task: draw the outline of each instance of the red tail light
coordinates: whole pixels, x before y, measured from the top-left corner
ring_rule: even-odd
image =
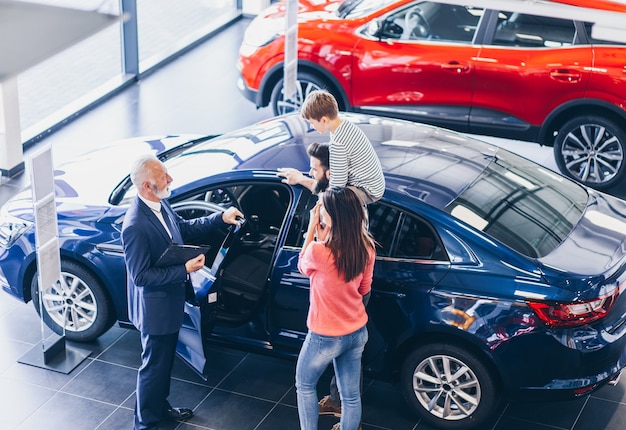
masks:
[[[573,327],[585,325],[598,320],[606,316],[616,301],[621,289],[616,287],[612,292],[591,300],[585,301],[565,303],[547,302],[539,302],[529,301],[528,304],[535,313],[543,322],[552,327]]]

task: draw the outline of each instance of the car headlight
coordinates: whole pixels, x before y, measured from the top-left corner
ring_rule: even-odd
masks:
[[[254,19],[245,31],[242,46],[242,50],[244,46],[251,50],[267,45],[284,33],[284,29],[285,23],[283,19],[269,19]]]
[[[0,214],[0,247],[8,248],[12,246],[15,242],[20,237],[31,227],[33,223],[19,219],[10,215],[3,209]]]

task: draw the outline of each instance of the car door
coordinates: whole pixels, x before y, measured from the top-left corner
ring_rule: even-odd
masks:
[[[215,322],[219,297],[216,280],[232,243],[237,236],[241,227],[231,225],[225,238],[218,247],[217,252],[213,253],[214,259],[210,267],[206,266],[199,270],[190,274],[190,280],[194,290],[195,303],[185,302],[184,307],[184,319],[179,334],[176,351],[180,357],[203,377],[207,360],[204,353],[203,337],[211,331]],[[176,209],[178,213],[191,210],[198,216],[198,205],[179,205]]]
[[[539,127],[553,110],[564,103],[584,97],[592,69],[592,52],[589,45],[577,45],[577,34],[574,22],[570,20],[501,11],[490,11],[489,16],[491,32],[485,35],[485,42],[475,60],[475,82],[470,119],[470,132],[479,134],[488,132],[499,127],[523,132],[530,127]]]
[[[483,9],[432,2],[415,2],[371,23],[361,30],[359,39],[354,48],[352,74],[352,105],[364,111],[408,117],[436,125],[454,125],[458,130],[467,128],[473,86],[474,60],[480,48],[472,43]]]
[[[190,274],[196,303],[185,302],[185,316],[177,347],[178,354],[202,375],[206,365],[204,351],[205,343],[212,333],[221,329],[223,325],[243,325],[263,318],[274,251],[281,236],[282,228],[291,204],[291,198],[288,186],[280,182],[280,178],[273,173],[269,176],[256,172],[257,177],[234,181],[198,191],[189,192],[187,198],[173,205],[178,214],[186,218],[202,216],[234,206],[240,210],[246,218],[241,227],[229,226],[227,235],[218,239],[214,236],[208,237],[208,243],[217,245],[207,253],[207,265],[198,271]],[[247,340],[253,342],[266,340],[251,337]],[[266,328],[261,325],[258,331],[263,332]]]
[[[422,304],[426,304],[425,297],[446,273],[450,266],[442,245],[431,227],[424,221],[388,203],[378,202],[368,205],[370,230],[378,244],[371,299],[368,306],[370,339],[365,352],[366,362],[373,362],[393,339],[412,327],[412,317]],[[290,350],[296,355],[307,333],[306,320],[309,304],[309,279],[298,272],[297,264],[303,236],[308,224],[309,211],[318,198],[307,192],[302,197],[294,215],[285,246],[279,252],[273,274],[272,295],[272,307],[269,324],[272,342],[275,348]]]
[[[369,368],[380,371],[388,364],[388,354],[392,354],[403,340],[413,335],[417,326],[426,327],[431,316],[428,311],[430,304],[429,293],[449,271],[450,263],[444,247],[433,226],[426,220],[389,203],[379,202],[368,206],[370,225],[370,230],[378,244],[371,298],[368,307],[369,320],[368,324],[369,340],[364,355],[364,361]]]

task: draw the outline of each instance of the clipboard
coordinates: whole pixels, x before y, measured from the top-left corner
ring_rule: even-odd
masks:
[[[187,261],[196,257],[202,254],[206,254],[210,249],[209,245],[198,246],[192,245],[184,245],[173,243],[171,243],[161,255],[155,264],[156,266],[160,267],[183,264]]]

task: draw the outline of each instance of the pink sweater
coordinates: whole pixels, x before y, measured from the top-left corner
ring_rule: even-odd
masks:
[[[375,257],[375,253],[371,252],[365,271],[347,284],[343,277],[339,277],[332,252],[322,242],[311,242],[304,252],[300,254],[298,268],[303,275],[310,277],[310,306],[307,321],[308,329],[317,334],[329,336],[340,336],[352,333],[363,327],[368,322],[368,317],[362,301],[362,296],[369,292],[371,287]]]

